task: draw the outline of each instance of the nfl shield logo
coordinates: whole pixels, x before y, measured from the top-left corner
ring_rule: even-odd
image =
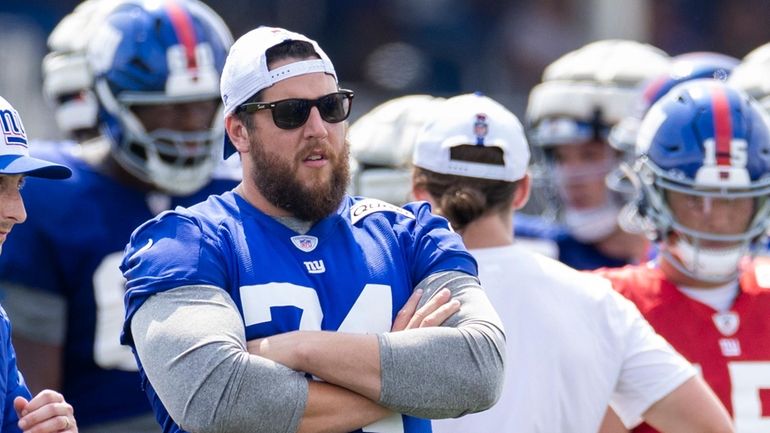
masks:
[[[299,249],[304,252],[309,252],[313,251],[316,247],[318,243],[318,238],[313,236],[303,235],[298,235],[290,238],[293,244]]]
[[[730,311],[715,313],[712,317],[713,322],[717,328],[723,336],[727,337],[731,336],[736,333],[739,327],[740,323],[740,319],[737,313]]]

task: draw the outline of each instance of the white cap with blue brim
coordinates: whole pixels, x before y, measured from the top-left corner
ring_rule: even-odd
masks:
[[[68,167],[29,156],[29,146],[27,136],[20,116],[7,100],[0,96],[0,175],[21,175],[53,179],[62,179],[69,178],[72,173]]]

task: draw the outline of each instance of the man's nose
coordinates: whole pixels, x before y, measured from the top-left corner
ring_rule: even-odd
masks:
[[[13,190],[9,191],[5,194],[3,194],[0,205],[0,209],[2,209],[2,215],[3,219],[12,221],[15,223],[22,223],[26,220],[27,216],[24,204],[19,190],[14,188]]]
[[[322,138],[328,135],[327,125],[322,118],[318,109],[318,107],[311,107],[310,113],[305,125],[304,126],[304,132],[306,136],[318,138]]]
[[[719,234],[736,234],[743,231],[747,228],[739,226],[740,222],[745,220],[745,216],[737,214],[735,206],[729,202],[721,201],[715,201],[710,204],[711,209],[706,214],[708,225],[712,232]]]

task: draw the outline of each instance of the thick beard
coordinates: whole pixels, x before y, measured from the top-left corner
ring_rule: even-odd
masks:
[[[304,221],[317,221],[335,212],[341,203],[345,193],[349,179],[349,143],[345,141],[343,151],[337,155],[327,155],[332,165],[332,175],[328,183],[315,183],[310,187],[303,186],[296,178],[296,167],[292,166],[291,161],[284,161],[276,155],[265,152],[262,144],[251,138],[249,154],[253,165],[251,175],[256,187],[265,199],[273,205],[290,213],[295,217]]]

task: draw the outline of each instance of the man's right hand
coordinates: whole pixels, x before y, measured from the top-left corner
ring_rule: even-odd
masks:
[[[449,289],[443,288],[435,296],[426,302],[423,306],[418,309],[419,302],[423,294],[422,290],[415,290],[401,310],[398,313],[390,331],[395,332],[410,329],[439,326],[452,315],[460,310],[460,301],[451,299],[451,293]]]
[[[78,433],[78,429],[76,421],[74,417],[73,407],[65,401],[64,397],[58,392],[50,390],[43,390],[29,401],[22,397],[15,397],[13,404],[15,409],[20,419],[18,424],[23,432],[48,433]]]

